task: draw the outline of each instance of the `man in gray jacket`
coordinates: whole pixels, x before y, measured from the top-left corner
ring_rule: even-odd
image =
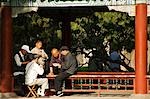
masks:
[[[55,82],[55,86],[56,96],[62,96],[63,95],[62,90],[63,81],[68,78],[68,77],[72,75],[76,72],[77,68],[77,61],[75,57],[75,56],[72,55],[67,46],[63,46],[60,48],[60,52],[63,58],[62,60],[61,69],[60,73],[56,76],[55,80],[54,84]]]

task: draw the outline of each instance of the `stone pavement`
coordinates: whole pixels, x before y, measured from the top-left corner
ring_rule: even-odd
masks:
[[[112,96],[104,97],[100,97],[86,96],[65,96],[61,97],[52,96],[48,97],[40,97],[35,99],[128,99],[128,97]],[[32,97],[30,98],[22,97],[14,98],[16,97],[12,98],[8,98],[11,99],[34,99]]]
[[[134,95],[128,94],[101,94],[98,98],[97,94],[93,93],[88,93],[90,94],[73,94],[69,96],[69,95],[61,97],[53,96],[48,96],[36,98],[31,97],[27,98],[28,97],[23,97],[15,96],[15,95],[10,97],[6,97],[8,96],[4,97],[0,97],[0,99],[150,99],[150,94],[142,95],[136,95],[132,94]]]
[[[90,93],[86,94],[73,94],[69,96],[58,97],[56,96],[48,96],[36,98],[37,99],[129,99],[127,98],[131,95],[124,94],[126,95],[120,94],[119,95],[113,94],[101,94],[98,98],[97,94],[93,93]],[[13,95],[15,96],[9,97],[4,97],[6,98],[2,97],[1,99],[33,99],[33,97],[28,97],[30,98],[24,97],[20,97]]]

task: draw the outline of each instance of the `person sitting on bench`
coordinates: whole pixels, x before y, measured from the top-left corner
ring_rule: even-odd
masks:
[[[64,81],[70,76],[74,74],[77,70],[77,61],[75,56],[73,56],[69,50],[70,49],[66,46],[62,46],[60,49],[60,52],[62,56],[63,54],[63,58],[61,66],[61,71],[60,72],[56,77],[54,81],[54,85],[56,93],[56,96],[63,96],[62,89],[63,81]]]
[[[46,78],[38,78],[37,79],[38,75],[42,75],[44,72],[44,71],[43,67],[45,62],[44,62],[42,57],[40,57],[37,55],[35,55],[33,60],[29,63],[28,63],[26,67],[25,78],[25,84],[30,86],[35,85],[37,85],[42,86],[38,88],[37,93],[38,94],[41,96],[45,96],[45,89],[48,89],[48,79]]]
[[[50,71],[49,75],[57,75],[60,71],[62,61],[61,60],[61,55],[58,49],[57,48],[53,48],[51,51],[52,57],[51,55],[51,59],[49,63]]]

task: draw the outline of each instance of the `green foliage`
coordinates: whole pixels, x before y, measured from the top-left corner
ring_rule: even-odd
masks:
[[[90,49],[100,47],[105,47],[104,43],[105,39],[106,39],[109,44],[113,46],[110,47],[118,47],[116,48],[120,50],[124,49],[128,51],[131,51],[134,47],[134,17],[130,17],[127,13],[115,12],[96,12],[92,14],[94,15],[78,18],[77,17],[75,21],[71,23],[71,27],[73,34],[73,46],[76,47],[80,46],[82,48]]]
[[[88,67],[80,67],[79,69],[78,67],[78,72],[81,72],[88,71]]]
[[[44,48],[48,51],[46,52],[50,52],[49,50],[53,47],[60,46],[61,38],[61,32],[59,31],[61,27],[59,26],[59,22],[56,22],[58,21],[53,19],[41,17],[35,12],[32,12],[30,13],[19,14],[18,17],[14,18],[13,17],[13,22],[14,44],[14,52],[16,52],[23,44],[27,44],[32,47],[34,47],[34,42],[36,39],[40,39],[43,40]]]
[[[134,17],[130,17],[127,13],[115,12],[96,12],[89,16],[79,17],[75,19],[75,20],[71,22],[72,42],[72,48],[78,48],[76,47],[90,49],[94,48],[99,49],[105,49],[108,44],[111,45],[111,48],[116,48],[121,50],[124,49],[128,51],[131,51],[134,47]],[[18,50],[19,47],[24,44],[28,44],[30,46],[34,47],[34,41],[37,39],[42,39],[44,42],[44,47],[49,53],[49,50],[53,47],[60,47],[62,35],[62,33],[61,29],[62,29],[60,20],[55,19],[47,18],[39,16],[36,12],[31,12],[29,13],[19,14],[17,18],[13,18],[13,23],[14,43],[14,51]],[[108,41],[107,42],[107,43],[104,42]]]

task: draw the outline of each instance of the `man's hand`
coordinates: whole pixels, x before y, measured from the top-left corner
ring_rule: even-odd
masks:
[[[51,72],[47,75],[55,75],[53,74],[55,73]]]
[[[47,75],[45,76],[48,77],[54,76],[54,74],[55,73],[51,72]]]
[[[56,67],[61,68],[61,64],[57,63],[53,63],[53,66]]]
[[[29,63],[31,61],[24,61],[26,62],[22,62],[22,64],[26,64],[25,65]]]

